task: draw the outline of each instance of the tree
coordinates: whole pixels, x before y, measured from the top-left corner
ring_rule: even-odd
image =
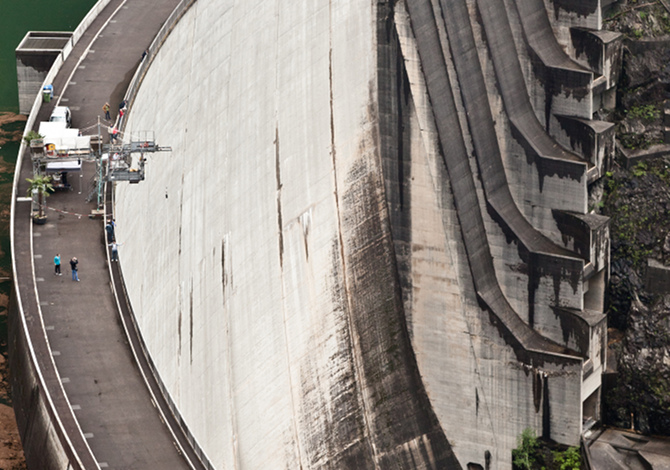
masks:
[[[516,468],[524,470],[532,470],[536,460],[539,443],[534,430],[530,428],[526,428],[518,438],[517,443],[518,447],[512,450],[513,463]]]
[[[38,196],[38,214],[37,218],[41,219],[45,218],[46,215],[44,211],[44,199],[53,191],[53,187],[51,184],[51,176],[44,176],[38,175],[33,179],[26,179],[26,181],[30,183],[27,194],[30,198],[36,192]]]

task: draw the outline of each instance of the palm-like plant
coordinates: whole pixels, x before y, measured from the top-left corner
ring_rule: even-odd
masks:
[[[26,178],[26,181],[30,183],[27,194],[31,196],[36,192],[38,196],[38,218],[45,218],[44,203],[44,199],[53,191],[53,187],[51,184],[51,176],[44,176],[38,175],[31,179]]]

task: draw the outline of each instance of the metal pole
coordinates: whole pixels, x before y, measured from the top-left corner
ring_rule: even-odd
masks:
[[[100,209],[102,206],[102,145],[100,129],[100,117],[98,114],[98,142],[99,146],[96,158],[96,161],[98,168],[97,197],[97,209]]]

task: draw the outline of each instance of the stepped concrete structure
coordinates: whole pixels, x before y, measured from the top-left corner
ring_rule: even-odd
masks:
[[[151,132],[173,152],[147,157],[145,180],[138,184],[116,183],[111,190],[121,255],[118,274],[151,367],[172,410],[206,464],[217,469],[248,468],[511,469],[511,452],[525,427],[562,444],[577,445],[600,416],[601,377],[606,365],[607,325],[603,299],[609,271],[609,221],[593,212],[614,152],[614,125],[593,119],[598,109],[612,105],[621,57],[620,37],[602,30],[603,10],[611,3],[598,0],[439,0],[266,2],[191,1],[163,41],[155,42],[127,96],[129,111],[124,123],[124,142]]]

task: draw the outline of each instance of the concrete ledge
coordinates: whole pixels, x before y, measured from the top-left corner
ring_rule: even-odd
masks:
[[[627,169],[631,169],[641,161],[664,157],[670,155],[670,144],[661,144],[653,145],[646,149],[632,150],[626,149],[617,141],[616,147],[623,166]]]
[[[613,123],[562,115],[554,115],[561,127],[561,132],[555,134],[560,143],[580,155],[598,169],[599,176],[602,177],[606,172],[611,170],[615,151],[615,127]]]
[[[545,106],[553,114],[560,113],[574,115],[589,119],[593,113],[593,73],[571,59],[559,45],[554,35],[542,0],[516,0],[516,5],[527,43],[530,48],[530,56],[533,72],[540,85],[544,90],[545,99],[550,102]]]
[[[594,438],[586,440],[584,448],[591,464],[591,468],[598,469],[614,469],[647,468],[653,470],[667,469],[667,463],[670,458],[670,440],[666,437],[643,436],[633,431],[614,429],[607,429],[603,432],[598,434]]]
[[[609,218],[595,214],[583,214],[560,211],[553,211],[554,218],[563,237],[565,246],[574,250],[582,256],[592,264],[595,272],[599,271],[608,265],[609,255]]]
[[[670,293],[670,267],[666,266],[654,259],[648,259],[645,275],[645,289],[651,293],[664,295]]]
[[[554,312],[559,318],[564,336],[564,340],[566,344],[572,339],[581,356],[585,359],[590,358],[593,345],[592,337],[594,333],[594,329],[604,326],[606,331],[606,326],[607,316],[600,312],[585,310],[578,310],[561,307],[555,307]]]
[[[618,81],[621,69],[623,36],[619,33],[603,30],[594,30],[579,28],[573,28],[570,30],[571,38],[571,42],[576,59],[580,63],[587,66],[597,74],[603,76],[606,80],[606,89],[614,87]]]
[[[488,0],[480,0],[478,4],[486,37],[489,54],[494,66],[496,79],[503,99],[505,109],[514,128],[513,136],[525,150],[529,164],[536,163],[539,181],[539,191],[543,192],[543,181],[546,176],[556,175],[562,178],[569,178],[574,181],[574,188],[569,189],[570,193],[575,195],[574,201],[586,201],[586,178],[589,164],[577,156],[564,150],[548,135],[546,130],[538,120],[529,99],[511,28],[507,20],[507,14],[504,2]],[[562,209],[580,211],[584,209],[583,204],[578,203],[571,207],[559,207]],[[468,84],[468,91],[472,86],[472,81],[462,76],[461,81]],[[474,38],[464,38],[473,43]],[[557,195],[557,200],[561,200],[561,195]],[[479,92],[487,93],[485,88]],[[457,53],[454,58],[460,60]],[[546,52],[551,52],[548,46]]]

